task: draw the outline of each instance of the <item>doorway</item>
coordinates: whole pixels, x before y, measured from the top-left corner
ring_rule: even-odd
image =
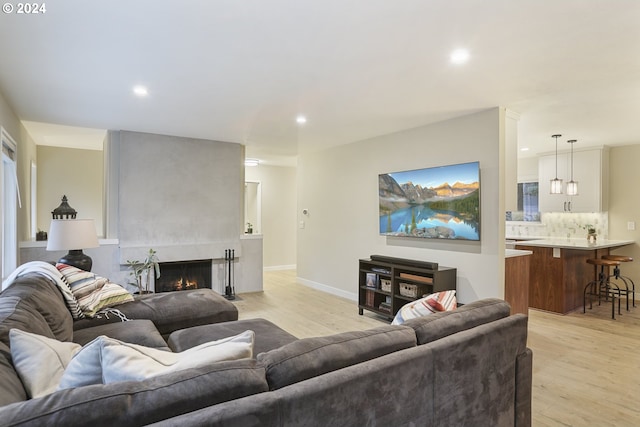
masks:
[[[262,234],[261,219],[261,183],[257,181],[247,181],[245,184],[245,211],[244,215],[245,219],[245,226],[244,230],[246,234]]]

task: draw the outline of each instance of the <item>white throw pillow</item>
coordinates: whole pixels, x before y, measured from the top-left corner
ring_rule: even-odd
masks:
[[[63,342],[14,328],[9,331],[11,355],[15,369],[18,373],[29,396],[35,398],[49,394],[55,391],[66,368],[76,353],[81,350],[81,345],[70,342]]]
[[[142,380],[159,375],[186,369],[200,367],[211,363],[228,360],[233,360],[253,357],[254,339],[255,335],[253,331],[246,331],[238,335],[205,343],[179,353],[175,353],[123,342],[105,336],[101,336],[84,346],[70,362],[62,377],[58,389],[76,387],[92,384],[106,384],[119,381]]]
[[[448,311],[455,310],[457,306],[456,294],[456,290],[448,290],[431,294],[422,298],[408,303],[400,308],[392,322],[393,325],[403,324],[407,320],[428,315],[440,311]]]

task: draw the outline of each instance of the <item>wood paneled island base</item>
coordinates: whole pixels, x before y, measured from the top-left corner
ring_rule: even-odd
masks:
[[[517,249],[528,250],[533,252],[530,258],[529,307],[562,314],[566,314],[583,306],[583,291],[588,282],[597,278],[597,272],[595,266],[585,263],[588,258],[599,258],[603,255],[609,254],[609,249],[633,243],[632,241],[604,241],[600,244],[586,244],[586,238],[583,244],[564,244],[551,240],[530,241],[525,244],[517,245]]]

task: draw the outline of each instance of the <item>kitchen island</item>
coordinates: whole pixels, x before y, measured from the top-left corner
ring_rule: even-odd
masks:
[[[530,256],[532,255],[532,251],[509,249],[505,249],[505,280],[504,299],[511,305],[511,314],[522,313],[528,316],[529,302],[530,261]]]
[[[610,249],[624,246],[636,243],[631,240],[613,240],[601,239],[591,243],[586,238],[556,238],[533,240],[516,243],[516,249],[531,251],[530,263],[529,298],[529,307],[562,314],[568,313],[582,307],[583,303],[583,291],[588,282],[597,278],[597,271],[595,266],[585,263],[588,258],[599,258],[603,255],[609,254]]]

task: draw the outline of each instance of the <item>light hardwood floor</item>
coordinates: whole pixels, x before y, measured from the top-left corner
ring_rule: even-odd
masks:
[[[530,309],[528,345],[533,351],[533,425],[537,427],[558,426],[605,426],[628,427],[640,426],[640,315],[640,301],[638,307],[622,314],[614,320],[610,320],[610,306],[595,307],[584,315],[581,311],[563,316]],[[261,317],[271,321],[299,338],[327,335],[345,331],[369,328],[389,323],[371,313],[359,316],[356,302],[328,294],[296,283],[296,274],[294,270],[268,272],[264,273],[264,292],[241,294],[236,302],[240,319]]]

